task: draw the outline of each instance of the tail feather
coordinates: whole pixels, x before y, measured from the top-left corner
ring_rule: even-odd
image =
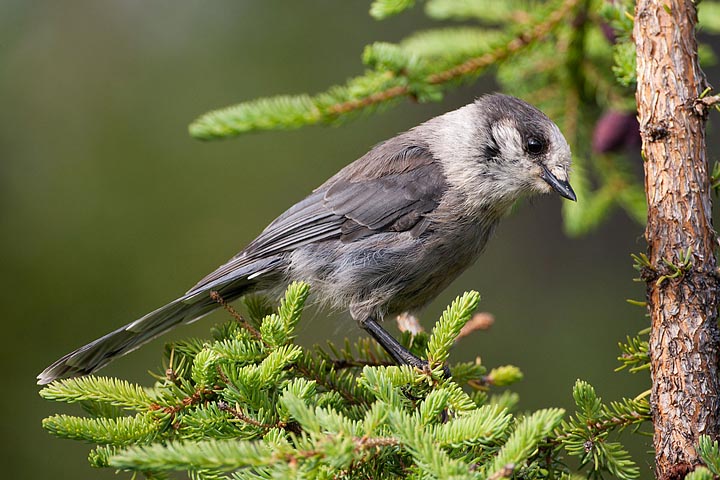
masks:
[[[138,348],[144,344],[165,333],[182,323],[188,323],[216,309],[218,305],[211,299],[206,297],[193,304],[183,303],[183,299],[178,299],[154,311],[131,323],[105,335],[82,347],[64,356],[55,362],[38,375],[38,384],[46,384],[60,378],[74,377],[90,374],[105,366],[114,359]]]
[[[268,262],[264,261],[255,268],[247,268],[240,272],[236,271],[234,275],[229,275],[222,281],[217,281],[194,290],[158,309],[60,358],[37,376],[38,384],[47,384],[57,379],[88,375],[100,369],[116,358],[132,351],[181,324],[190,323],[218,308],[219,304],[210,297],[210,291],[217,290],[225,300],[230,301],[252,291],[257,283],[256,277],[247,278],[258,271],[268,271]]]

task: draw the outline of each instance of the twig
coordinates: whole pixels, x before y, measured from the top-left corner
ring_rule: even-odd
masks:
[[[207,399],[204,397],[215,395],[215,390],[204,388],[194,392],[192,395],[185,397],[176,405],[164,406],[154,403],[149,406],[149,410],[153,411],[157,410],[161,410],[165,413],[174,414],[190,406],[198,404]]]
[[[508,463],[499,470],[489,477],[487,480],[498,480],[511,477],[510,476],[514,473],[515,469],[515,464],[511,463]]]
[[[523,32],[503,46],[480,56],[469,59],[459,65],[443,71],[426,76],[425,82],[430,85],[440,85],[462,77],[474,74],[516,53],[533,42],[543,37],[552,31],[578,3],[579,0],[566,0],[559,8],[551,13],[547,20],[534,26],[528,31]],[[361,109],[399,97],[413,94],[408,86],[395,86],[360,99],[348,101],[330,106],[326,111],[329,116],[342,114]]]
[[[411,90],[406,86],[397,86],[386,90],[374,93],[362,99],[348,101],[330,106],[327,110],[327,114],[332,115],[339,115],[363,108],[402,96],[409,94]]]
[[[356,451],[388,446],[396,446],[400,445],[400,441],[398,439],[391,437],[368,437],[365,436],[361,437],[354,437],[353,439],[355,446]]]
[[[230,305],[226,302],[219,292],[214,290],[210,292],[210,296],[213,300],[219,304],[244,328],[256,339],[262,341],[262,337],[260,333],[251,325]]]
[[[587,424],[588,429],[592,429],[595,436],[605,431],[615,428],[623,429],[628,426],[645,422],[650,420],[650,415],[641,413],[633,410],[628,416],[614,416],[611,418],[606,420]],[[575,433],[573,432],[567,432],[556,437],[549,442],[550,444],[557,445],[563,441],[574,437]]]
[[[577,4],[579,0],[566,0],[559,8],[551,13],[546,21],[536,25],[528,32],[524,32],[512,40],[503,47],[478,57],[472,58],[457,66],[442,72],[430,75],[427,80],[429,84],[438,84],[445,83],[460,77],[473,74],[517,52],[534,41],[543,37],[549,33]]]
[[[712,95],[708,96],[707,94],[712,90],[709,86],[694,102],[694,109],[697,114],[703,117],[707,115],[707,111],[711,108],[719,108],[720,100],[720,95]]]
[[[260,422],[244,414],[237,403],[234,408],[230,407],[228,403],[221,401],[216,404],[220,410],[227,412],[237,419],[249,424],[265,430],[270,430],[274,428],[280,428],[298,434],[300,433],[300,428],[298,424],[294,422],[279,422],[275,424],[269,424]]]

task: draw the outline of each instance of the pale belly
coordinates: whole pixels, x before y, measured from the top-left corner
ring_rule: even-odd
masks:
[[[419,238],[412,238],[409,234],[401,233],[378,234],[347,244],[336,241],[323,242],[303,247],[290,254],[290,278],[307,281],[321,304],[328,304],[334,308],[348,309],[355,320],[362,321],[369,317],[380,319],[387,315],[416,311],[432,300],[478,258],[495,226],[468,225],[464,227],[455,226],[442,234],[442,241],[437,241],[438,236],[431,232]]]

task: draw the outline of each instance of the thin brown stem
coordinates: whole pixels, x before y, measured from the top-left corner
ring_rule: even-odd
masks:
[[[259,331],[256,329],[248,322],[228,303],[225,300],[220,294],[220,293],[214,290],[210,292],[210,296],[213,300],[219,304],[236,320],[241,327],[245,329],[256,339],[262,341],[262,337]]]
[[[217,393],[211,389],[204,388],[194,392],[191,396],[184,397],[177,405],[163,406],[155,403],[150,405],[149,409],[152,411],[157,410],[161,410],[165,413],[171,414],[175,414],[186,408],[208,400],[208,397],[213,396]]]
[[[298,424],[293,422],[288,423],[286,422],[278,422],[273,424],[263,423],[247,415],[236,404],[236,408],[232,408],[226,402],[218,402],[218,408],[223,411],[227,412],[235,418],[243,422],[267,431],[275,428],[279,428],[300,434],[300,428]]]

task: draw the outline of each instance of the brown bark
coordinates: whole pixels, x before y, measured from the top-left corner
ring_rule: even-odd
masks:
[[[695,102],[707,84],[698,63],[695,30],[697,19],[696,5],[690,0],[639,0],[636,9],[634,35],[637,46],[638,85],[636,94],[645,160],[645,183],[648,206],[648,224],[646,230],[650,266],[646,271],[648,305],[651,316],[650,351],[652,383],[651,399],[656,457],[656,474],[659,479],[682,478],[699,463],[696,447],[700,435],[705,434],[717,439],[720,429],[718,422],[718,338],[717,318],[718,280],[715,256],[716,236],[712,225],[709,174],[705,143],[705,110]],[[690,252],[689,261],[684,261],[685,252]]]

